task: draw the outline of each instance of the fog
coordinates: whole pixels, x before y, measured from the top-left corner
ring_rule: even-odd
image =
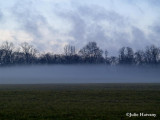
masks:
[[[0,84],[33,84],[52,83],[159,83],[160,81],[160,66],[117,66],[97,65],[54,65],[46,66],[43,65],[39,66],[22,66],[2,67],[0,69]]]

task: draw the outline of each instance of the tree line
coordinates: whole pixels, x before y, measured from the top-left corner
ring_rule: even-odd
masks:
[[[64,50],[63,54],[44,53],[40,53],[31,45],[26,42],[22,43],[17,49],[12,42],[4,42],[0,47],[0,64],[1,66],[10,65],[15,65],[36,64],[108,64],[112,65],[121,64],[126,64],[130,65],[135,64],[135,65],[156,64],[160,64],[160,48],[153,45],[149,46],[147,46],[145,50],[138,50],[134,52],[132,48],[130,47],[122,47],[119,51],[118,56],[108,56],[108,52],[107,50],[103,51],[102,49],[98,47],[96,42],[89,42],[82,48],[78,51],[77,52],[75,46],[69,45],[64,46]]]

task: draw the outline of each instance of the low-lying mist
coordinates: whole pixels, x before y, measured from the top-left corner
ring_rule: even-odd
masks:
[[[31,84],[52,83],[159,83],[160,81],[160,66],[117,66],[97,65],[49,65],[51,66],[44,65],[46,66],[43,65],[39,66],[27,66],[1,67],[0,70],[0,84]]]

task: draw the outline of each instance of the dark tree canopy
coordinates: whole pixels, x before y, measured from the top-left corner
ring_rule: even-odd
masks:
[[[71,56],[76,54],[75,46],[67,45],[64,47],[64,54],[67,56]]]
[[[108,56],[108,52],[106,49],[103,53],[103,50],[98,47],[96,42],[90,42],[85,45],[82,49],[81,48],[77,54],[76,51],[75,46],[71,45],[66,45],[64,48],[64,54],[42,53],[44,54],[39,53],[33,46],[25,42],[21,44],[19,48],[17,49],[12,42],[4,42],[0,47],[0,65],[2,66],[6,65],[27,64],[108,64],[112,65],[121,64],[133,64],[137,65],[150,64],[160,64],[160,48],[153,45],[149,46],[147,46],[145,50],[138,50],[134,52],[132,48],[128,47],[123,47],[119,50],[119,54],[117,58],[117,56]]]
[[[33,63],[35,59],[37,51],[33,46],[28,44],[29,43],[23,42],[25,43],[22,43],[20,47],[21,47],[22,52],[24,56],[25,62],[26,64],[31,63]]]
[[[103,58],[102,53],[103,55],[103,50],[102,50],[98,47],[96,42],[90,42],[79,51],[79,55],[83,58],[85,62],[90,63],[100,63],[104,60],[102,60]]]
[[[160,54],[160,49],[158,48],[153,45],[151,46],[147,46],[146,49],[145,53],[146,63],[151,63],[155,64],[159,62]]]
[[[135,56],[134,60],[135,64],[144,64],[145,62],[145,52],[141,50],[137,50],[139,51],[135,52],[135,54],[134,58]]]
[[[80,55],[84,57],[102,57],[102,55],[103,51],[98,47],[96,42],[90,42],[79,51],[79,55]]]
[[[133,48],[128,47],[124,47],[120,49],[119,54],[119,63],[124,64],[133,64],[134,60],[134,53],[132,49]]]

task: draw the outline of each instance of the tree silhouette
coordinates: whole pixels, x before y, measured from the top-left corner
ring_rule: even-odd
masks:
[[[127,47],[122,47],[119,52],[119,63],[122,64],[133,64],[134,60],[134,53],[132,49],[133,48]]]
[[[13,43],[9,42],[7,42],[7,41],[3,43],[0,48],[0,59],[1,57],[0,62],[3,66],[3,64],[9,65],[7,64],[12,64],[13,62],[13,51],[14,47]]]
[[[135,64],[140,65],[141,64],[145,64],[146,60],[145,62],[145,55],[144,51],[140,50],[136,51],[138,52],[135,52],[134,58],[135,56],[134,60]]]
[[[103,51],[98,47],[96,42],[90,42],[79,51],[79,55],[84,59],[84,62],[89,63],[101,63],[103,60],[103,55],[102,57]]]
[[[156,64],[159,62],[160,53],[160,49],[159,48],[154,46],[155,45],[150,45],[152,46],[147,46],[146,49],[145,54],[145,58],[147,63]]]
[[[75,46],[67,45],[64,48],[64,54],[58,54],[48,53],[38,54],[37,56],[38,51],[31,45],[25,42],[21,44],[19,48],[14,47],[14,44],[10,42],[4,42],[0,47],[0,65],[2,66],[6,65],[23,64],[108,64],[112,65],[121,64],[133,64],[137,65],[148,64],[159,64],[160,62],[160,48],[153,45],[149,46],[147,46],[145,50],[138,50],[134,52],[132,48],[128,47],[122,47],[119,51],[119,56],[108,56],[108,52],[106,49],[103,56],[103,50],[98,47],[96,42],[90,42],[83,47],[83,48],[79,50],[78,54],[76,54]]]
[[[29,64],[27,63],[33,63],[36,57],[37,50],[31,45],[30,46],[27,42],[23,42],[25,43],[22,43],[20,47],[21,47],[23,54],[24,52],[25,63]]]
[[[64,48],[64,54],[67,56],[71,56],[76,54],[75,47],[76,46],[66,45]]]

